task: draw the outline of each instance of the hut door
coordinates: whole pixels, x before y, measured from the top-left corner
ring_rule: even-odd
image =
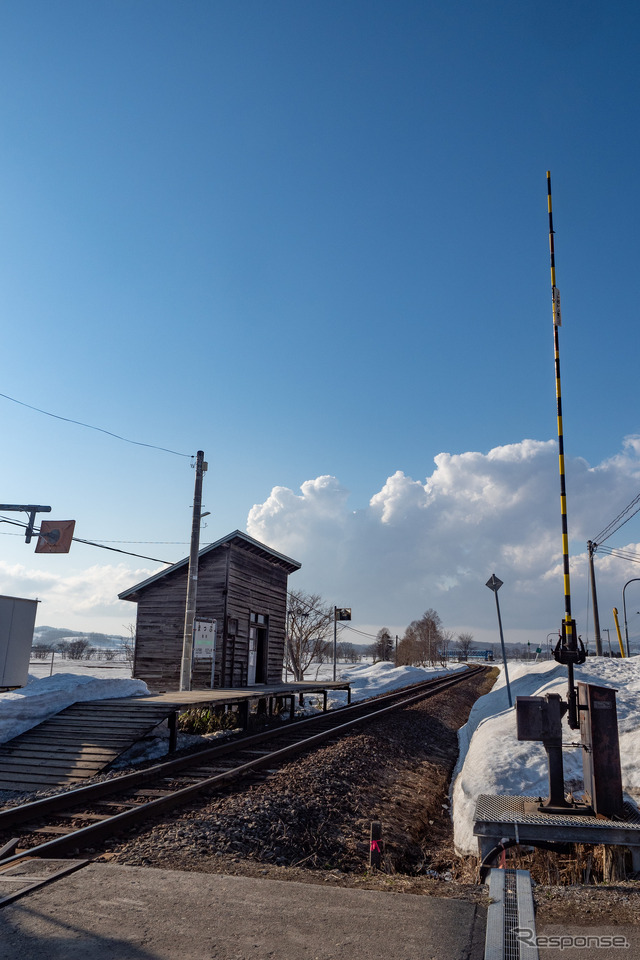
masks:
[[[265,664],[266,659],[268,628],[268,619],[266,615],[251,613],[250,618],[248,665],[247,681],[248,685],[266,682]]]

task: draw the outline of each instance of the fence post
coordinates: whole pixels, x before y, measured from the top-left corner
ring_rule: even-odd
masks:
[[[381,850],[381,823],[378,821],[371,821],[369,866],[374,870],[380,867],[382,857]]]

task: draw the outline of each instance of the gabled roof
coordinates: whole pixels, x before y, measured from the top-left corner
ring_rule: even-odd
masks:
[[[238,542],[249,551],[270,561],[281,568],[285,569],[288,574],[292,573],[301,568],[301,563],[283,555],[258,541],[241,531],[235,531],[200,550],[198,555],[200,559],[223,545]],[[137,594],[144,589],[183,567],[188,567],[189,558],[187,557],[117,595],[120,599],[137,601]]]

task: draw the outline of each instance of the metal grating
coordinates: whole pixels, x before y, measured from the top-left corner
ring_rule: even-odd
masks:
[[[535,928],[534,909],[530,875],[527,871],[508,869],[492,869],[489,873],[488,880],[490,901],[487,914],[484,960],[539,960],[538,947],[529,944],[516,936],[516,932],[527,930],[535,937]]]
[[[640,814],[632,804],[625,802],[623,808],[623,819],[617,820],[581,814],[552,814],[525,811],[525,803],[537,804],[540,798],[536,797],[517,797],[490,795],[479,795],[477,802],[474,820],[489,823],[501,823],[505,822],[534,825],[541,825],[593,827],[600,829],[611,826],[640,831]]]
[[[518,904],[516,877],[516,871],[512,869],[507,869],[503,871],[505,875],[504,888],[504,947],[503,952],[504,960],[519,960],[519,946],[514,933],[515,929],[519,927]]]

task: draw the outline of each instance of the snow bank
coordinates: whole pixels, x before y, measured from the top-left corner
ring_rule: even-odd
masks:
[[[452,779],[452,804],[455,848],[460,855],[478,855],[477,839],[473,834],[475,804],[479,794],[548,796],[547,757],[542,743],[517,741],[515,707],[509,708],[503,671],[492,691],[474,704],[467,723],[459,732],[459,758]],[[640,799],[640,724],[637,707],[640,690],[640,656],[622,660],[592,658],[574,670],[575,680],[616,688],[623,789],[631,798]],[[567,669],[553,660],[541,663],[509,664],[510,685],[514,704],[516,696],[543,696],[548,693],[558,693],[566,700]],[[570,788],[579,791],[583,784],[581,748],[563,750],[565,781]],[[579,731],[570,730],[565,716],[563,723],[563,743],[580,743]]]
[[[94,677],[69,674],[59,674],[38,680],[31,677],[26,687],[11,692],[0,694],[0,743],[9,740],[54,715],[69,705],[80,701],[97,700],[148,694],[149,690],[143,681],[125,678],[99,679]]]
[[[375,664],[363,665],[340,671],[340,680],[348,681],[351,687],[351,696],[352,702],[358,700],[369,698],[446,674],[467,669],[466,665],[460,663],[450,664],[444,667],[422,667],[404,666],[396,667],[390,662],[379,662]]]

